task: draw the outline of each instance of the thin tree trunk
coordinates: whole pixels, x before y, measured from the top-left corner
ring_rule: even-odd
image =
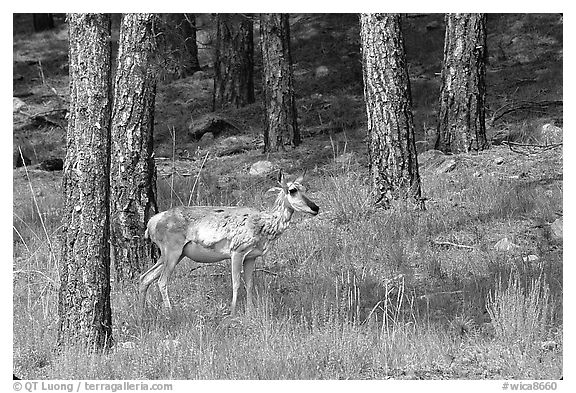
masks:
[[[296,147],[301,143],[301,139],[297,121],[297,115],[294,95],[292,65],[290,45],[289,14],[261,14],[260,21],[261,47],[263,60],[263,86],[266,110],[266,127],[264,133],[264,151],[274,151],[283,150],[285,143]]]
[[[52,29],[55,27],[54,22],[53,15],[50,13],[42,13],[38,14],[32,14],[33,18],[34,31],[39,32]]]
[[[68,18],[70,42],[69,51],[70,86],[70,108],[67,135],[67,151],[63,177],[63,189],[65,202],[62,249],[61,278],[59,294],[59,320],[58,347],[82,346],[93,351],[109,348],[112,343],[112,329],[110,298],[109,219],[110,110],[111,106],[110,87],[111,73],[110,16],[105,14],[70,14]]]
[[[373,202],[377,205],[386,208],[390,207],[392,201],[401,198],[412,198],[422,209],[421,191],[416,152],[410,86],[407,69],[403,38],[400,26],[400,16],[396,14],[361,14],[361,40],[365,97],[368,123],[371,185]]]
[[[156,198],[155,167],[153,156],[153,134],[156,82],[157,77],[156,48],[154,33],[154,25],[158,20],[156,14],[125,14],[122,19],[118,55],[118,62],[115,80],[113,119],[112,123],[111,190],[111,234],[112,254],[117,282],[131,281],[139,276],[152,257],[150,245],[143,237],[148,219],[157,212]]]
[[[195,14],[182,14],[183,18],[181,30],[188,60],[185,64],[184,69],[184,76],[192,75],[195,72],[201,70],[198,57],[198,48],[196,38],[196,21]]]
[[[213,102],[213,110],[221,109],[230,105],[238,108],[254,102],[253,61],[253,22],[248,18],[239,14],[218,14],[216,18],[217,32],[214,70],[215,68]]]
[[[486,66],[486,14],[447,14],[444,53],[444,61],[442,73],[442,83],[439,108],[438,135],[436,148],[447,153],[457,153],[482,150],[488,148],[485,126],[485,102],[486,86],[485,82]]]
[[[194,14],[172,13],[167,14],[162,14],[165,22],[165,40],[167,47],[166,54],[174,65],[169,64],[169,69],[174,69],[178,77],[186,77],[192,75],[201,69],[198,58],[198,49],[196,39],[196,19]]]

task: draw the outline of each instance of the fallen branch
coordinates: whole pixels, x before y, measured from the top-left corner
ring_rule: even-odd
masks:
[[[446,246],[450,246],[455,247],[468,249],[475,250],[475,249],[476,248],[471,246],[458,244],[446,241],[436,241],[436,240],[432,242],[436,245]]]
[[[532,144],[520,143],[509,141],[504,141],[501,143],[505,144],[524,147],[531,147],[540,148],[546,150],[559,147],[563,145],[563,143],[547,144],[541,145],[543,144]]]
[[[526,144],[508,141],[503,141],[502,144],[507,145],[512,152],[525,155],[536,154],[563,146],[563,143],[550,144],[546,145],[532,144]],[[513,146],[520,148],[525,148],[529,151],[525,152],[518,149],[514,149]],[[532,148],[534,150],[528,150]]]
[[[530,154],[530,153],[515,149],[511,146],[514,146],[510,144],[505,141],[503,141],[503,144],[507,145],[511,151],[515,153],[520,154],[527,156],[531,155]]]
[[[489,124],[493,127],[497,120],[510,113],[518,111],[543,111],[553,106],[558,106],[563,105],[563,101],[559,100],[552,101],[543,101],[537,102],[523,101],[516,104],[506,104],[496,110],[493,114],[490,120]],[[501,113],[497,112],[501,111]]]

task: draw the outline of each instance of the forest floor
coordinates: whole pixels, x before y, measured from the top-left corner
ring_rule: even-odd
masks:
[[[265,191],[275,185],[274,172],[254,177],[248,173],[252,163],[269,159],[275,168],[296,175],[306,168],[309,196],[322,208],[318,217],[298,217],[258,267],[255,276],[258,305],[255,313],[231,321],[227,316],[231,290],[229,267],[225,262],[199,268],[186,258],[176,270],[170,289],[174,312],[164,312],[157,289],[149,291],[149,312],[143,323],[139,319],[136,285],[113,284],[112,299],[115,347],[108,354],[88,356],[73,351],[53,352],[58,327],[57,298],[62,217],[61,171],[43,171],[38,164],[51,157],[64,158],[68,80],[66,25],[44,33],[29,32],[24,16],[15,16],[14,51],[14,96],[22,101],[14,112],[14,150],[20,149],[32,162],[13,171],[14,374],[30,379],[467,379],[560,379],[563,371],[563,243],[557,225],[563,213],[563,153],[556,134],[552,143],[542,130],[562,128],[562,18],[558,15],[490,15],[488,20],[489,46],[487,121],[489,137],[496,141],[503,135],[519,145],[494,145],[484,152],[446,157],[429,150],[418,155],[427,210],[420,213],[400,204],[390,211],[374,210],[369,201],[365,113],[363,104],[358,22],[355,15],[291,15],[293,57],[299,119],[304,141],[297,149],[266,155],[261,152],[263,109],[257,87],[257,104],[218,113],[233,125],[209,142],[192,139],[188,130],[210,113],[212,83],[210,18],[199,18],[200,61],[204,70],[182,80],[164,74],[158,87],[155,134],[160,210],[181,204],[271,206],[274,196]],[[411,15],[403,23],[411,78],[417,140],[425,140],[435,125],[443,45],[442,15]],[[256,59],[256,82],[260,64]]]

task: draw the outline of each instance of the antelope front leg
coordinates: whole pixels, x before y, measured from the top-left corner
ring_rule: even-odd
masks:
[[[246,309],[247,313],[251,313],[253,309],[254,305],[253,300],[253,274],[255,266],[255,257],[250,259],[246,259],[244,263],[244,280],[246,291],[247,296],[246,303]]]
[[[235,317],[236,313],[236,309],[237,299],[238,290],[241,284],[241,275],[244,257],[242,254],[235,252],[232,255],[231,262],[232,268],[231,266],[232,276],[232,291],[233,289],[231,308],[231,316]]]

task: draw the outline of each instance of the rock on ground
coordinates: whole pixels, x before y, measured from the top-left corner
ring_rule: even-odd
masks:
[[[540,131],[541,135],[541,140],[546,144],[551,144],[562,143],[563,139],[563,129],[552,124],[547,123],[542,126]]]
[[[509,251],[513,249],[519,247],[506,237],[497,242],[494,246],[495,251]]]
[[[200,139],[200,143],[203,144],[207,144],[211,143],[214,139],[214,134],[211,132],[205,132]]]
[[[16,112],[26,106],[25,102],[19,98],[15,97],[13,97],[13,112]]]
[[[447,173],[455,169],[457,165],[457,160],[452,156],[447,156],[442,152],[438,150],[428,150],[418,155],[418,161],[419,165],[423,168],[434,172],[437,174]]]
[[[270,161],[262,160],[263,161],[258,161],[256,162],[250,167],[249,174],[254,176],[257,175],[261,175],[269,172],[273,170],[274,169],[273,165]]]
[[[563,217],[559,217],[561,218],[556,219],[550,226],[551,235],[553,239],[558,240],[562,240],[563,238]]]
[[[237,134],[240,132],[239,128],[228,119],[216,114],[209,113],[196,119],[192,119],[188,125],[188,135],[192,140],[197,141],[201,139],[204,134],[211,133],[215,137],[222,135],[230,135]]]
[[[318,67],[317,67],[315,71],[315,77],[317,78],[321,78],[325,77],[329,74],[329,70],[327,66],[322,65]]]

